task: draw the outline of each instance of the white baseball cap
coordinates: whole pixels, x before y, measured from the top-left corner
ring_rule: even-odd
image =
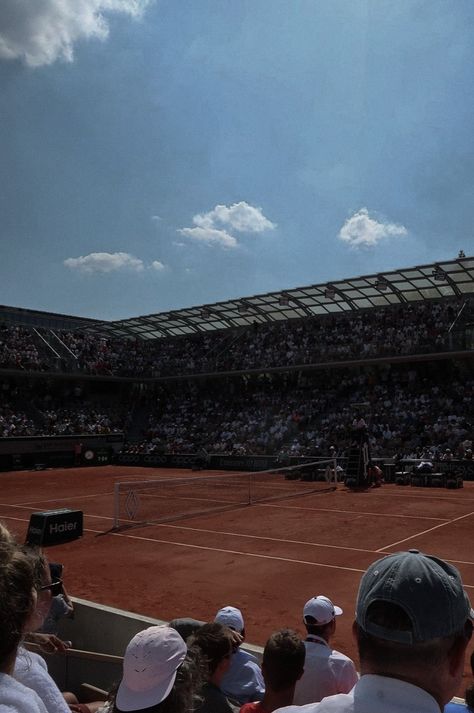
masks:
[[[177,670],[186,656],[187,646],[177,631],[166,625],[150,627],[136,634],[129,643],[126,650],[123,663],[123,677],[118,689],[116,697],[116,703],[118,708],[123,711],[132,711],[146,709],[161,702],[167,698],[175,682]]]
[[[244,629],[244,620],[241,612],[238,608],[231,606],[225,606],[218,611],[215,617],[214,621],[222,624],[241,633]]]
[[[319,595],[307,601],[303,610],[303,617],[306,623],[306,617],[312,617],[315,621],[316,625],[323,626],[329,623],[337,616],[341,615],[343,611],[341,608],[333,604],[329,598],[323,595]]]

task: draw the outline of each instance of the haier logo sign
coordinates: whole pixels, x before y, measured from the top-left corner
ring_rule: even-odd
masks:
[[[83,532],[83,515],[82,511],[74,511],[67,509],[54,510],[34,513],[31,515],[29,527],[27,535],[27,542],[32,545],[45,547],[68,542],[76,539],[82,536]]]
[[[60,533],[69,532],[77,529],[78,522],[68,522],[64,523],[55,523],[49,525],[49,534],[56,534]]]

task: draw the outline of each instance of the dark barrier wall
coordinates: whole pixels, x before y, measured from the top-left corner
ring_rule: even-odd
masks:
[[[91,435],[40,437],[29,437],[7,438],[0,439],[0,470],[15,470],[46,467],[92,466],[105,465],[115,460],[115,455],[121,448],[123,444],[123,433],[104,435]]]
[[[197,454],[151,454],[147,455],[139,454],[119,454],[116,462],[125,465],[131,465],[157,467],[180,468],[192,468],[196,462]],[[212,469],[239,470],[249,471],[254,470],[266,470],[277,466],[277,456],[232,456],[210,455],[207,467]],[[301,459],[292,459],[294,464],[301,462]]]

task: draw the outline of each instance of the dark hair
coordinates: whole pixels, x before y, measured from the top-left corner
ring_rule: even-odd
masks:
[[[208,670],[208,679],[212,676],[220,663],[225,657],[231,654],[233,645],[232,635],[227,627],[217,622],[204,624],[189,640],[189,646],[193,648],[197,647],[202,653],[207,662]]]
[[[30,558],[15,545],[2,542],[0,546],[0,669],[16,651],[22,637],[27,620],[34,607],[34,581],[33,566]]]
[[[283,629],[273,633],[266,643],[263,654],[262,667],[265,682],[268,687],[277,692],[293,686],[303,673],[306,650],[303,642],[298,634],[290,629]]]
[[[177,670],[174,684],[167,698],[161,702],[149,707],[128,712],[131,713],[191,713],[197,708],[201,701],[198,692],[202,685],[203,680],[202,671],[202,662],[200,654],[198,650],[188,650],[187,654],[184,660]],[[118,687],[117,685],[114,691],[110,694],[109,699],[113,702],[112,713],[122,713],[115,703],[115,698]]]
[[[42,553],[40,549],[36,547],[28,545],[24,545],[22,548],[23,552],[29,557],[33,567],[34,587],[38,590],[45,584],[44,579],[45,572],[48,566],[46,558]]]
[[[334,618],[330,621],[323,625],[318,625],[315,618],[309,615],[304,617],[304,622],[308,633],[326,639],[327,637],[328,629],[333,625]]]
[[[369,634],[357,626],[357,639],[359,654],[361,662],[370,662],[376,669],[388,671],[404,669],[423,665],[429,661],[430,665],[434,667],[445,661],[449,652],[457,641],[461,639],[470,638],[473,626],[467,625],[463,630],[445,638],[437,638],[429,641],[410,644],[403,644],[382,639]],[[372,603],[367,610],[367,620],[385,629],[392,629],[398,631],[412,631],[412,625],[409,617],[401,607],[390,602],[378,601]]]

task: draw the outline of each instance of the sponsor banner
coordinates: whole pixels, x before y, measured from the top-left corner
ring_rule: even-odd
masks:
[[[124,439],[123,434],[97,435],[83,435],[79,434],[72,436],[55,436],[33,437],[4,438],[0,439],[0,455],[7,454],[46,453],[73,451],[80,443],[83,453],[89,449],[95,450],[103,448],[112,448],[115,452],[121,448]]]

